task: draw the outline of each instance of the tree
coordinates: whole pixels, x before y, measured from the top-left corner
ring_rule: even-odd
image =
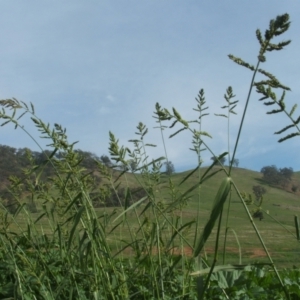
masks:
[[[252,218],[259,218],[259,219],[261,222],[264,217],[263,212],[264,211],[262,211],[259,209],[257,209],[257,210],[253,212],[252,216],[254,217]]]
[[[287,167],[280,169],[279,170],[281,176],[287,178],[285,179],[291,180],[291,178],[293,174],[293,169],[291,168],[285,168]]]
[[[217,161],[218,157],[214,156],[215,157],[211,157],[211,161],[212,159],[215,163],[216,161],[216,165],[224,165],[226,160],[226,158],[224,156],[220,158],[219,158],[219,162],[218,159]]]
[[[261,173],[263,174],[263,180],[271,184],[277,185],[278,183],[279,185],[280,179],[279,172],[276,166],[274,165],[270,166],[266,166],[261,169]]]
[[[233,161],[231,161],[233,166],[236,167],[238,167],[239,163],[239,159],[235,159],[237,158],[233,159]]]
[[[298,189],[298,186],[294,184],[293,184],[291,189],[292,189],[293,192],[296,193]]]
[[[138,165],[137,161],[133,159],[132,160],[131,159],[129,163],[130,169],[133,173],[136,169],[137,169]]]
[[[255,196],[257,201],[259,201],[263,195],[264,194],[266,193],[266,189],[263,187],[259,185],[255,186],[253,186],[253,192]]]
[[[112,163],[109,157],[105,155],[102,155],[100,158],[100,159],[105,166],[110,167],[112,166]]]
[[[278,168],[274,165],[270,166],[266,166],[261,169],[261,173],[263,174],[263,180],[264,180],[270,184],[276,185],[280,185],[284,187],[285,187],[291,182],[293,173],[293,169],[291,168],[283,168],[278,170]]]
[[[170,161],[168,161],[164,163],[166,169],[165,169],[166,171],[164,172],[168,175],[170,175],[175,172],[175,169],[173,163]]]
[[[82,166],[87,169],[95,169],[96,167],[96,162],[99,158],[93,153],[87,151],[79,150],[81,149],[77,149],[73,151],[78,154],[82,160],[80,164]]]

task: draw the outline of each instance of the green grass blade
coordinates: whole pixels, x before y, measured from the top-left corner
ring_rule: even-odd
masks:
[[[112,228],[109,232],[110,233],[111,233],[120,226],[123,222],[124,221],[120,221],[119,223]]]
[[[207,180],[212,177],[216,174],[224,170],[221,169],[219,169],[217,170],[206,176],[204,176],[208,173],[206,171],[201,178],[200,183],[201,184]]]
[[[128,209],[124,210],[121,214],[117,215],[119,216],[112,221],[114,222],[120,218],[122,216],[134,208],[138,206],[144,201],[149,198],[147,197],[149,196],[146,196],[142,198],[138,201],[131,205]]]
[[[85,208],[83,205],[78,211],[75,216],[73,226],[71,230],[68,242],[68,252],[70,249],[71,245],[75,231],[79,222],[80,222],[81,217],[83,212],[84,212]]]
[[[204,174],[202,177],[200,181],[187,190],[175,201],[174,201],[168,206],[164,209],[163,213],[171,211],[171,210],[179,204],[182,200],[183,199],[189,194],[197,188],[204,182],[215,175],[217,173],[221,171],[222,171],[222,169],[218,169],[218,170],[212,173],[204,178]],[[204,173],[207,174],[207,172]]]
[[[116,183],[121,177],[123,175],[127,172],[127,169],[126,169],[122,171],[119,175],[114,181]]]
[[[169,136],[169,138],[172,138],[173,137],[182,131],[187,129],[187,127],[184,127],[180,129],[174,133]]]
[[[61,227],[58,223],[57,226],[57,227],[55,231],[57,231],[58,235],[58,241],[60,252],[61,258],[63,255],[62,256],[63,250],[63,241],[62,236]]]
[[[200,165],[200,163],[195,169],[186,176],[185,176],[181,182],[178,184],[181,185],[183,183],[191,176],[199,169]]]
[[[139,215],[140,216],[142,216],[152,205],[152,203],[150,202],[148,202],[144,209],[143,209]]]
[[[223,179],[223,181],[220,186],[217,194],[215,198],[214,203],[209,220],[207,222],[200,238],[197,246],[194,251],[194,257],[198,256],[210,235],[215,223],[221,212],[224,204],[228,195],[230,191],[231,183],[231,179],[232,178],[228,177]]]
[[[74,198],[67,207],[64,212],[63,215],[65,215],[74,204],[82,195],[82,194],[81,190]]]
[[[157,162],[165,160],[166,158],[162,156],[163,157],[160,157],[150,162],[151,163],[144,164],[140,167],[136,169],[135,170],[135,171],[139,171],[149,166],[153,165],[153,163],[157,163]]]
[[[297,240],[299,241],[300,240],[299,225],[298,217],[296,216],[294,216],[295,225],[296,231]]]
[[[216,160],[213,161],[213,162],[206,171],[203,175],[202,178],[204,178],[209,171],[216,165],[217,165],[219,160],[226,156],[228,153],[229,152],[225,152],[223,153],[219,156],[218,156]]]
[[[127,186],[125,194],[125,200],[124,207],[126,211],[130,206],[130,201],[132,198],[131,192],[129,188]]]
[[[226,228],[226,233],[225,233],[227,237],[227,235],[229,230],[231,230],[235,237],[236,241],[238,245],[239,253],[239,263],[241,266],[242,262],[242,255],[241,246],[237,235],[234,229],[230,227]],[[224,255],[225,253],[225,248],[224,250]]]
[[[42,213],[34,222],[34,224],[35,224],[46,215],[46,213]]]
[[[169,242],[168,241],[168,245],[165,247],[167,248],[169,247],[174,239],[184,228],[189,227],[194,223],[195,223],[195,220],[191,220],[193,221],[188,222],[183,225],[178,229],[174,232]]]
[[[14,212],[13,216],[15,219],[23,208],[25,205],[26,207],[26,203],[24,203],[20,205],[19,206],[15,212]]]

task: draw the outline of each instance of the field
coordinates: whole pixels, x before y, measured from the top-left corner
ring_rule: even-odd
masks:
[[[299,215],[300,207],[299,194],[270,186],[263,182],[261,173],[239,168],[234,168],[232,177],[241,192],[253,195],[252,187],[259,184],[265,187],[267,192],[264,196],[262,208],[265,212],[263,220],[254,219],[267,247],[278,268],[284,268],[297,266],[300,248],[295,236],[295,229],[294,216]],[[227,262],[234,264],[242,263],[246,264],[255,261],[268,263],[265,251],[258,239],[242,204],[234,190],[231,195],[230,218],[227,227],[233,229],[239,241],[239,246],[233,232],[229,231],[226,246],[226,254]],[[200,229],[202,230],[209,217],[216,191],[215,187],[219,186],[223,175],[219,173],[201,185],[200,200]],[[182,210],[175,210],[171,216],[180,216],[182,224],[196,219],[198,212],[198,194],[193,193]],[[112,247],[121,248],[119,240],[130,241],[128,230],[124,227],[120,227],[118,233],[114,232],[108,239]],[[162,202],[168,203],[168,177],[163,174],[159,190],[159,197]],[[212,257],[216,232],[214,228],[202,254],[207,256],[208,260]],[[123,208],[117,207],[95,208],[99,217],[104,213],[110,214],[114,211],[116,216],[122,212]],[[126,173],[126,182],[133,188],[140,181],[139,174]],[[182,193],[197,183],[197,175],[192,175],[189,180],[180,186]],[[129,224],[133,232],[139,228],[138,220],[134,216],[135,212],[128,212]],[[190,171],[177,173],[172,176],[173,183],[176,187]],[[26,227],[27,216],[21,212],[16,219],[21,229]],[[51,232],[48,221],[42,219],[39,223],[44,233]],[[191,228],[184,233],[184,236],[191,244],[195,234]],[[188,245],[184,245],[182,250],[176,249],[177,253],[183,251],[188,255],[192,256],[192,250]],[[42,211],[40,203],[36,202],[39,212],[31,215],[33,219],[38,218]],[[296,172],[293,179],[294,183],[300,183],[300,174]],[[224,245],[225,231],[220,234],[220,244]],[[138,209],[138,214],[144,209],[146,204],[142,204]],[[255,202],[249,206],[250,211],[256,209]],[[108,232],[117,223],[113,223],[107,227]],[[219,252],[221,259],[224,252],[222,247]],[[12,230],[17,229],[16,225],[12,224]],[[121,187],[126,183],[121,179]],[[202,168],[201,173],[205,172],[207,168]],[[219,167],[214,167],[211,172],[215,171]],[[225,219],[223,219],[223,226],[225,229]],[[129,248],[126,254],[130,254]]]
[[[300,267],[297,263],[300,253],[299,243],[295,237],[296,232],[295,229],[294,216],[299,215],[300,209],[299,195],[263,184],[261,180],[261,173],[243,169],[235,168],[232,174],[233,179],[241,191],[252,195],[252,186],[262,184],[268,191],[264,198],[262,207],[265,212],[263,221],[255,220],[258,228],[277,266],[281,268],[295,266]],[[230,212],[230,219],[227,226],[234,230],[240,243],[242,258],[242,263],[248,263],[251,261],[268,262],[266,258],[266,254],[256,236],[250,221],[247,217],[243,205],[233,190],[231,199]],[[203,228],[210,214],[212,203],[216,193],[215,187],[220,185],[222,175],[219,174],[203,184],[200,194],[200,228]],[[196,219],[198,206],[198,194],[191,196],[186,205],[181,212],[177,212],[182,218],[183,223],[191,221]],[[239,249],[235,238],[232,232],[230,232],[226,248],[228,263],[239,264]],[[213,251],[213,246],[215,239],[215,230],[213,230],[205,248],[206,252],[209,258]],[[181,188],[184,191],[196,184],[197,180],[196,175],[189,178],[188,183],[184,183]],[[174,186],[178,185],[188,172],[174,174],[173,178]],[[162,198],[168,201],[168,191],[167,184],[162,183],[160,192]],[[185,233],[185,237],[192,242],[194,236],[194,232],[190,231]],[[186,247],[184,251],[191,255],[192,249]],[[225,232],[220,235],[221,244],[223,244]],[[124,232],[121,230],[120,237],[124,237]],[[253,204],[249,209],[256,209]],[[225,219],[223,219],[223,225],[225,225]],[[129,218],[131,221],[135,218]],[[206,168],[201,171],[205,172]],[[134,226],[133,220],[131,225]]]
[[[197,185],[199,173],[191,175],[185,183],[179,185],[189,172],[174,173],[171,177],[161,174],[159,183],[155,185],[155,199],[158,209],[147,210],[148,201],[143,201],[133,209],[129,205],[124,215],[124,207],[105,207],[93,209],[99,221],[99,229],[104,230],[95,245],[95,252],[103,248],[114,264],[123,263],[126,267],[129,260],[140,277],[150,267],[148,259],[156,264],[157,259],[161,259],[172,265],[174,258],[179,265],[173,269],[174,285],[181,285],[183,295],[185,295],[185,285],[195,288],[192,274],[204,269],[194,262],[196,220],[199,216],[198,235],[199,237],[209,219],[216,191],[224,175],[220,172],[203,183],[199,192],[198,188],[193,191],[179,209],[163,211],[175,199],[171,192],[170,181],[176,188],[176,197],[180,199],[180,195],[193,186]],[[51,272],[61,272],[57,259],[64,261],[69,250],[73,257],[67,264],[71,263],[77,265],[77,261],[85,260],[84,267],[77,266],[78,272],[85,274],[90,263],[86,251],[93,251],[86,246],[92,241],[87,235],[89,231],[95,232],[87,218],[92,211],[82,202],[82,207],[87,211],[78,217],[81,207],[71,207],[69,212],[62,214],[57,209],[51,213],[51,198],[56,198],[60,193],[34,194],[38,211],[34,213],[28,212],[25,207],[13,216],[2,216],[2,243],[11,242],[26,262],[22,268],[19,262],[20,271],[31,274],[42,271],[39,260],[48,261],[50,269],[57,265]],[[295,233],[294,215],[300,210],[299,195],[267,185],[263,182],[261,173],[234,167],[232,174],[233,181],[245,195],[252,193],[252,185],[262,184],[267,190],[261,208],[264,212],[264,219],[253,219],[278,271],[281,276],[292,278],[297,275],[293,273],[286,275],[285,270],[299,269],[299,245]],[[233,265],[236,278],[248,273],[253,283],[253,277],[260,278],[253,269],[245,270],[249,266],[271,266],[270,261],[237,194],[233,190],[224,206],[224,210],[230,217],[227,224],[224,216],[221,226],[222,230],[217,238],[217,228],[213,228],[199,256],[208,265],[218,262],[225,270],[212,275],[211,279],[221,275],[226,277],[225,286],[231,282],[225,269]],[[145,179],[142,174],[124,173],[120,180],[119,188],[126,185],[133,187],[143,183]],[[279,289],[271,269],[261,280],[267,280],[266,290],[273,289],[270,280]],[[187,272],[185,280],[179,284],[177,277],[182,271]],[[54,296],[62,288],[58,277],[58,286],[52,291]],[[293,179],[294,184],[299,184],[299,173],[295,173]],[[121,172],[113,170],[111,179],[116,179]],[[229,228],[224,253],[225,228]],[[219,243],[218,255],[216,255],[215,247],[216,239]],[[221,168],[216,166],[211,169],[209,174],[217,171]],[[100,255],[96,264],[105,265]],[[250,211],[256,208],[255,202],[248,206]],[[200,168],[200,176],[206,172],[208,168]],[[238,268],[246,268],[242,273],[238,273]],[[155,228],[159,228],[159,238],[155,232]],[[60,291],[60,295],[67,295],[67,291]],[[30,261],[37,267],[27,265]],[[5,293],[0,290],[0,295],[10,295]],[[227,213],[229,198],[231,203]],[[173,238],[175,230],[177,235]],[[87,245],[81,250],[83,244]],[[39,254],[35,257],[36,250]],[[164,263],[159,263],[163,268]],[[62,210],[67,211],[66,206]],[[81,290],[77,287],[77,293]],[[109,264],[112,269],[116,268]]]

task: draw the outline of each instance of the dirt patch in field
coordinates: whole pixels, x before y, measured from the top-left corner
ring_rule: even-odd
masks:
[[[250,258],[258,258],[265,257],[267,256],[265,251],[261,248],[250,248],[243,251],[243,254]],[[182,254],[183,251],[186,256],[192,256],[192,249],[188,247],[186,247],[182,250],[177,248],[172,250],[174,251],[171,253],[176,255]],[[234,247],[227,247],[226,250],[229,253],[239,254],[239,249]],[[210,254],[214,253],[214,248],[210,247],[205,249],[206,254]],[[202,253],[203,254],[204,254],[203,250]]]
[[[267,256],[265,250],[261,248],[249,248],[247,249],[243,249],[242,254],[245,255],[250,258],[254,258],[265,257]],[[227,247],[226,250],[229,253],[239,253],[239,249],[234,247]],[[205,249],[207,254],[213,253],[214,251],[214,249],[212,248],[207,248],[209,249]]]
[[[264,249],[260,248],[254,248],[252,249],[246,250],[246,254],[249,255],[250,258],[265,257],[267,256],[266,251],[265,253]]]
[[[296,211],[300,211],[300,207],[298,206],[291,206],[281,205],[281,207],[286,209]]]
[[[245,255],[250,258],[260,258],[265,257],[267,256],[263,248],[249,248],[247,249],[243,249],[243,255]],[[187,256],[192,257],[193,253],[192,249],[189,247],[180,248],[176,247],[168,251],[169,254],[174,255],[179,255],[183,254]],[[229,253],[239,254],[239,249],[234,247],[227,247],[226,250]],[[204,255],[204,253],[209,254],[213,254],[214,252],[214,248],[210,247],[206,247],[208,248],[205,248],[205,253],[203,250],[200,254]],[[133,253],[132,249],[128,248],[124,251],[127,254],[133,254]],[[158,252],[157,248],[153,249],[152,250],[152,254],[157,254]],[[162,252],[164,251],[162,248]]]

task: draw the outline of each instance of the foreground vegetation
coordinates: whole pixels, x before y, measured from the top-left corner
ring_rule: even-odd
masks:
[[[267,246],[263,232],[253,218],[252,205],[259,211],[263,210],[264,198],[253,201],[250,195],[238,186],[233,166],[251,92],[254,86],[265,104],[278,106],[270,114],[284,112],[292,123],[276,133],[281,135],[290,129],[297,130],[280,138],[280,142],[297,137],[300,133],[298,126],[300,118],[293,118],[296,106],[287,111],[284,99],[288,88],[279,82],[276,77],[259,67],[266,59],[266,52],[284,48],[290,41],[274,44],[272,39],[289,29],[289,17],[287,13],[272,20],[263,38],[260,31],[255,32],[261,46],[256,67],[230,55],[231,60],[253,71],[253,76],[233,151],[220,154],[212,152],[207,141],[211,135],[204,131],[202,122],[207,113],[204,90],[200,90],[196,102],[197,120],[185,121],[174,108],[170,111],[156,104],[155,116],[164,141],[164,129],[182,126],[170,135],[172,137],[185,130],[190,131],[193,139],[192,150],[197,154],[197,168],[180,178],[160,173],[163,163],[168,162],[167,151],[162,157],[150,160],[146,149],[154,145],[146,143],[148,128],[142,123],[138,123],[136,139],[131,140],[132,149],[120,146],[115,136],[111,132],[109,150],[114,166],[109,167],[95,159],[102,182],[101,189],[95,183],[95,177],[81,166],[82,154],[74,150],[74,145],[67,140],[66,130],[56,123],[53,129],[37,117],[33,106],[13,99],[1,100],[3,125],[10,123],[26,132],[18,120],[28,113],[43,137],[49,139],[53,151],[45,152],[46,158],[38,164],[28,155],[30,163],[24,170],[25,178],[10,177],[10,192],[16,206],[12,211],[6,204],[1,207],[0,248],[0,297],[8,299],[300,299],[300,277],[298,266],[285,270],[279,270],[273,257]],[[237,207],[243,210],[243,218],[251,227],[251,243],[257,242],[265,255],[263,261],[242,257],[242,247],[233,212]],[[296,230],[271,214],[269,218],[288,233],[293,247],[299,251],[299,229],[298,218],[294,219]],[[230,86],[225,93],[225,116],[230,128],[230,117],[237,104]],[[113,192],[122,209],[95,207],[94,202],[106,199]],[[202,169],[202,151],[210,151],[214,159],[210,167]],[[237,251],[233,259],[228,247],[233,242]],[[255,81],[256,72],[266,76],[267,80]],[[54,171],[48,176],[42,175],[49,164]],[[226,155],[231,163],[228,167],[222,165],[221,161]],[[273,89],[283,90],[279,100]],[[32,208],[35,203],[42,203],[34,213]],[[208,186],[211,181],[217,178],[218,185]],[[23,201],[24,191],[31,201]],[[191,208],[195,213],[191,216],[186,212]],[[135,197],[141,189],[143,193],[141,197]],[[211,188],[204,198],[204,190]],[[205,207],[209,203],[211,207],[209,212]],[[190,206],[192,198],[195,206]],[[112,171],[117,167],[118,173]],[[121,185],[125,188],[119,192]],[[139,191],[133,188],[139,186]],[[12,114],[6,113],[10,109]]]

